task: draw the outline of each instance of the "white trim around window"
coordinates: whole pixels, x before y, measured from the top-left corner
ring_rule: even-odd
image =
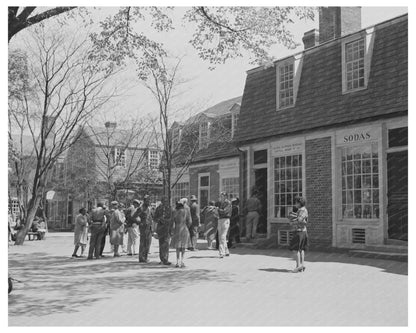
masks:
[[[342,94],[351,93],[357,91],[362,90],[367,88],[370,72],[374,41],[375,37],[375,32],[374,27],[366,30],[353,35],[347,37],[342,40]],[[346,49],[348,45],[351,45],[351,43],[359,43],[357,42],[362,41],[364,49],[364,58],[363,56],[364,64],[364,72],[363,76],[364,80],[364,86],[353,87],[349,89],[347,83],[347,66]],[[357,67],[355,70],[359,70]]]
[[[211,125],[209,121],[204,121],[199,124],[199,149],[202,149],[207,147],[209,143],[210,135],[210,125]],[[205,126],[206,124],[206,135],[204,135],[203,141],[202,138],[202,127]]]
[[[277,64],[276,69],[276,106],[277,110],[289,108],[295,106],[300,80],[301,73],[303,64],[303,53],[301,53],[293,56],[284,60]],[[285,99],[289,98],[289,103],[285,103],[281,107],[281,88],[283,88],[286,94],[290,95],[285,97]],[[282,73],[285,77],[280,77]]]

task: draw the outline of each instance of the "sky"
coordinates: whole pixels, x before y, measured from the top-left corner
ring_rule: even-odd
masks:
[[[188,81],[181,89],[183,91],[175,106],[182,109],[174,115],[177,120],[182,120],[215,104],[234,97],[242,95],[246,77],[246,71],[256,66],[250,63],[248,54],[241,58],[233,59],[222,65],[217,65],[214,70],[210,70],[210,63],[199,58],[196,52],[188,42],[193,32],[189,26],[181,25],[181,18],[186,7],[176,7],[173,16],[175,30],[165,33],[156,33],[145,24],[138,24],[134,28],[163,43],[168,51],[177,56],[183,56],[179,75]],[[119,85],[123,93],[103,110],[104,115],[98,116],[96,122],[113,118],[126,119],[130,117],[140,117],[149,114],[157,114],[157,105],[153,97],[149,92],[136,78],[134,65],[127,68],[112,84]],[[298,20],[289,27],[299,45],[296,49],[287,49],[283,46],[274,47],[271,54],[278,59],[303,50],[302,39],[304,32],[318,27],[318,14],[314,21]],[[407,7],[362,7],[362,28],[367,27],[407,12]],[[108,15],[117,12],[117,7],[99,7],[91,10],[90,18],[96,23],[90,29],[98,29],[97,23]],[[26,35],[22,33],[13,38],[8,47],[19,47]],[[68,28],[74,31],[79,31],[79,20],[67,20]]]

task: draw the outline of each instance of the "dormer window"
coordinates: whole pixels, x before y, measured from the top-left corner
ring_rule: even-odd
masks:
[[[372,55],[375,33],[374,28],[369,28],[369,29],[345,38],[342,43],[342,89],[343,93],[349,93],[367,88],[368,80],[370,72]]]
[[[303,63],[303,53],[301,53],[289,58],[284,60],[277,64],[276,69],[277,82],[276,87],[277,88],[276,95],[276,104],[278,110],[293,107],[295,106],[300,79]]]
[[[181,138],[181,132],[182,132],[180,128],[174,128],[172,132],[172,151],[175,151],[179,146]]]
[[[346,78],[346,82],[347,90],[350,91],[351,90],[365,87],[364,71],[365,71],[364,61],[365,47],[365,42],[363,37],[361,39],[345,44],[345,62]]]
[[[279,67],[279,108],[283,108],[295,105],[294,104],[293,82],[294,76],[294,67],[293,63],[289,64],[286,64]]]
[[[239,118],[239,114],[237,113],[233,113],[232,116],[232,129],[231,127],[232,132],[232,136],[233,138],[237,129],[238,120]]]
[[[202,149],[207,147],[209,142],[209,122],[202,122],[199,126],[199,149]]]

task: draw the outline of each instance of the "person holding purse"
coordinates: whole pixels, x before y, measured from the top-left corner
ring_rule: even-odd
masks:
[[[289,249],[294,252],[294,256],[296,261],[296,268],[292,271],[295,273],[302,272],[306,269],[304,265],[305,251],[308,247],[308,237],[307,230],[306,226],[308,222],[308,212],[305,206],[306,203],[304,198],[300,197],[295,197],[295,203],[297,210],[296,212],[289,214],[290,223],[295,226],[295,232],[290,242]]]

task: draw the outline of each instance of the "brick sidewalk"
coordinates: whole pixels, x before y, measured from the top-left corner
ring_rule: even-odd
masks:
[[[132,326],[174,325],[193,326],[197,325],[224,326],[281,326],[292,325],[305,326],[348,325],[360,326],[365,325],[407,325],[407,263],[375,259],[351,258],[345,254],[307,253],[307,269],[305,273],[294,274],[290,272],[294,265],[289,252],[284,250],[258,250],[241,248],[233,250],[230,258],[218,259],[216,251],[186,252],[187,269],[179,269],[158,265],[157,241],[153,240],[150,258],[152,262],[146,265],[138,264],[137,258],[123,256],[119,258],[110,257],[99,260],[70,259],[72,248],[72,234],[52,234],[44,241],[25,242],[24,246],[13,246],[9,248],[9,268],[13,276],[25,283],[15,285],[15,289],[9,296],[9,326]],[[170,258],[174,263],[174,253],[170,252]]]

